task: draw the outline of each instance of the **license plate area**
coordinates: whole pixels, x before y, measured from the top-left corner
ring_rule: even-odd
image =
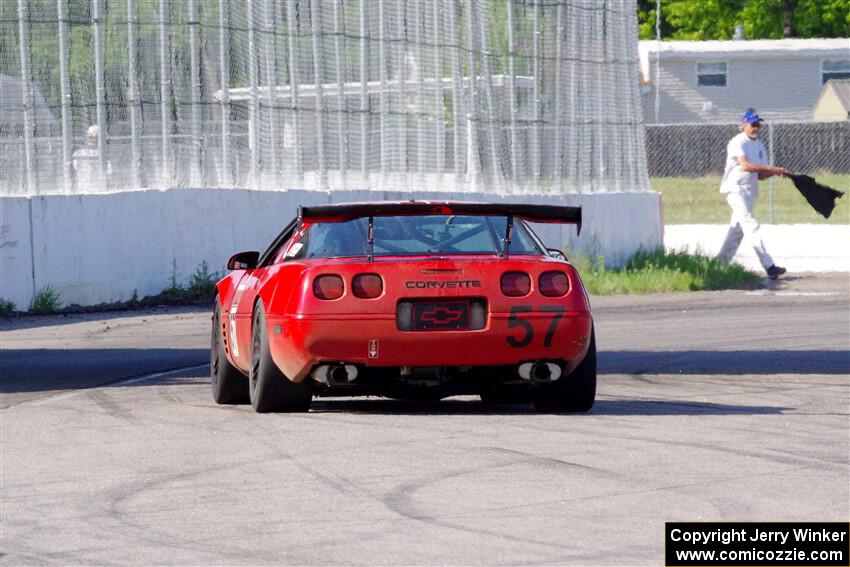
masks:
[[[481,299],[464,299],[422,299],[406,300],[400,301],[397,306],[397,326],[399,330],[406,331],[426,332],[431,331],[455,331],[476,330],[484,328],[486,316],[486,302]]]
[[[465,330],[469,328],[469,301],[453,301],[451,302],[416,302],[413,306],[413,330],[418,331],[449,330]]]

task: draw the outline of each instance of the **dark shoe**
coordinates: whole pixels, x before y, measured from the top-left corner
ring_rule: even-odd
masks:
[[[777,279],[781,275],[786,273],[786,268],[777,266],[775,264],[766,269],[767,276],[771,279]]]

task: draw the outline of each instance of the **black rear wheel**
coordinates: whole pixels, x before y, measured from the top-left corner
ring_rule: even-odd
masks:
[[[250,400],[253,407],[258,413],[277,412],[303,412],[308,411],[312,397],[312,389],[308,382],[295,383],[283,374],[274,362],[270,352],[266,324],[265,312],[262,303],[258,303],[253,316],[252,333],[251,367],[249,378],[249,388]]]
[[[535,408],[540,412],[587,412],[592,408],[595,398],[597,379],[597,363],[595,339],[595,331],[592,326],[589,347],[583,360],[569,375],[562,377],[555,382],[540,389],[534,400]]]
[[[480,397],[483,404],[488,405],[521,404],[532,402],[532,395],[529,389],[525,388],[509,388],[503,387],[486,390],[480,393]]]
[[[220,303],[216,296],[212,324],[210,359],[211,384],[214,401],[219,404],[244,404],[249,403],[248,378],[230,363],[225,352],[222,333],[223,329],[222,325]]]

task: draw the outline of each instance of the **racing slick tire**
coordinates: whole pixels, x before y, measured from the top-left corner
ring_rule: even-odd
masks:
[[[251,366],[249,377],[249,395],[252,406],[257,413],[278,412],[308,412],[312,397],[312,390],[309,382],[294,383],[282,373],[273,360],[270,352],[266,324],[265,312],[262,303],[258,303],[253,315],[252,334]]]
[[[595,339],[595,331],[592,327],[589,347],[584,359],[570,374],[539,390],[534,400],[535,409],[540,412],[587,412],[592,408],[595,398],[597,379],[597,363]]]
[[[221,330],[221,311],[218,297],[216,297],[212,324],[210,359],[210,366],[212,393],[214,401],[219,404],[245,404],[249,403],[248,378],[230,363],[225,353]]]

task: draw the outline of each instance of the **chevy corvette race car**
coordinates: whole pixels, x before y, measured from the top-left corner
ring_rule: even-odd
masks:
[[[588,298],[577,271],[560,252],[546,249],[527,223],[572,223],[581,228],[581,208],[564,206],[411,201],[345,204],[303,207],[266,250],[236,253],[228,260],[229,273],[218,283],[212,320],[211,378],[214,401],[221,404],[251,403],[256,412],[307,411],[313,396],[377,395],[405,399],[436,399],[459,394],[478,394],[485,403],[532,401],[539,411],[588,411],[594,403],[596,386],[596,351],[593,324]]]

